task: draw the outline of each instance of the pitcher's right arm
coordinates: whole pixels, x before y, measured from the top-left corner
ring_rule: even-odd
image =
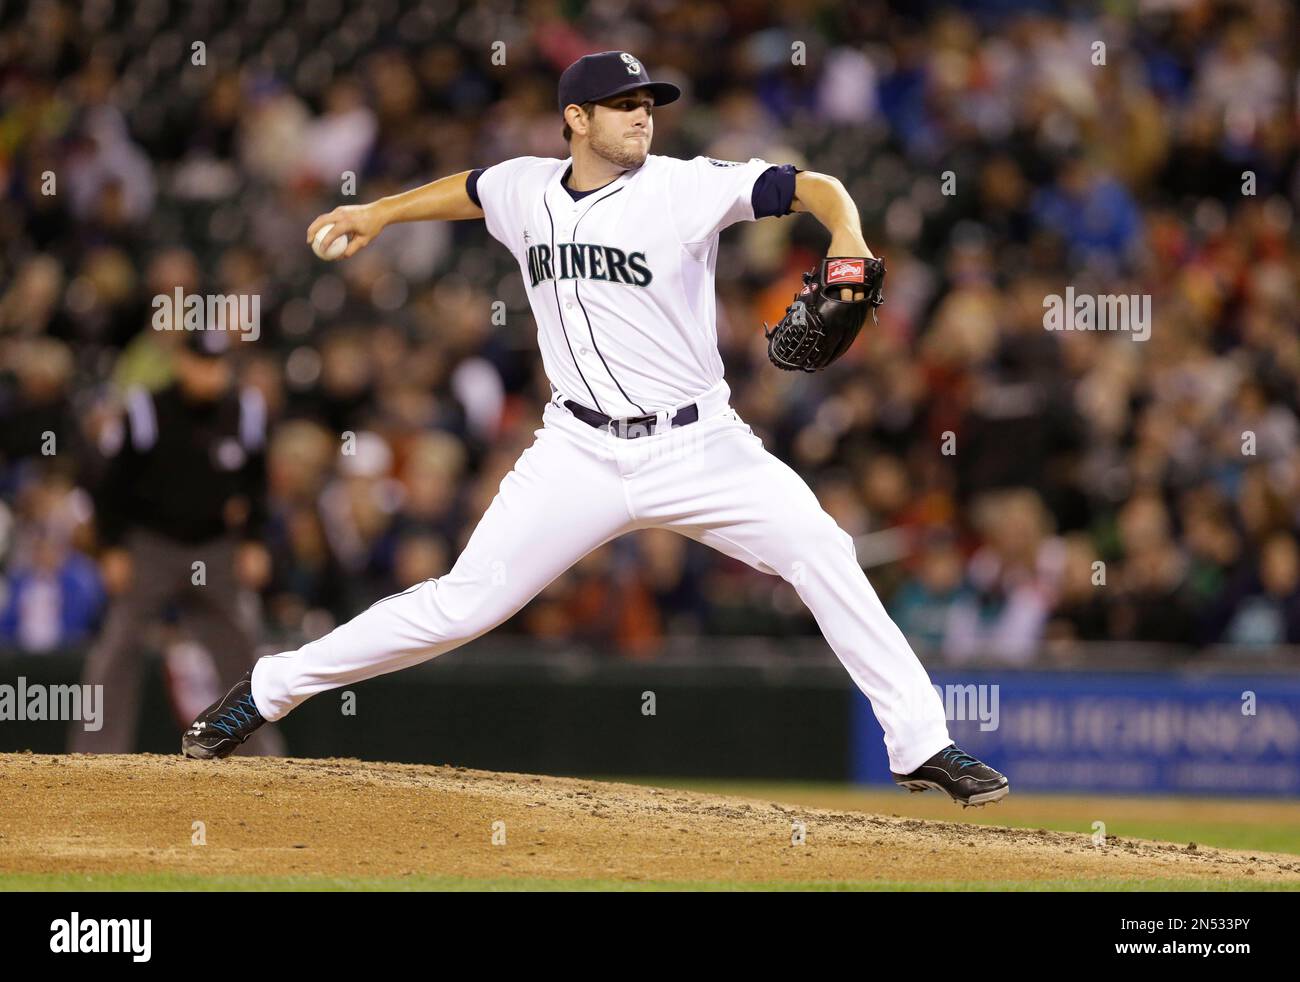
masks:
[[[339,235],[348,234],[350,241],[342,258],[350,257],[370,243],[387,225],[400,222],[433,220],[444,221],[484,218],[484,211],[470,199],[467,189],[467,179],[472,171],[463,171],[402,193],[382,198],[366,204],[341,206],[316,218],[308,228],[306,240],[310,246],[319,229],[328,224],[334,224],[321,245],[325,251]]]

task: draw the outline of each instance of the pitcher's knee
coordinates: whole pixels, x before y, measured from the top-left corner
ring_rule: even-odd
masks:
[[[782,575],[796,586],[808,580],[820,568],[843,562],[846,557],[856,563],[856,553],[853,537],[827,516],[825,522],[814,522],[791,532]]]
[[[435,643],[467,639],[483,634],[507,620],[521,605],[516,604],[503,592],[501,584],[456,582],[444,577],[428,581],[420,587],[420,603],[427,604],[433,615],[428,620],[431,630],[430,640]]]
[[[837,526],[837,531],[839,534],[842,544],[849,557],[856,561],[857,560],[855,539],[851,534]]]

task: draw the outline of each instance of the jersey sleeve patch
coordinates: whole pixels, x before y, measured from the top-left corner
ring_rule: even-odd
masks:
[[[751,158],[748,162],[728,161],[698,155],[695,159],[675,161],[670,183],[670,204],[680,241],[687,245],[706,241],[731,225],[741,221],[751,221],[760,216],[755,214],[753,195],[759,176],[774,166],[759,158]],[[766,208],[780,207],[782,195],[774,193]]]

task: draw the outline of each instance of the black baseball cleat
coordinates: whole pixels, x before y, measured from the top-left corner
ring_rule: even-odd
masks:
[[[932,788],[943,792],[964,807],[983,805],[1001,799],[1009,793],[1009,783],[1006,777],[969,754],[962,751],[953,744],[936,754],[908,775],[892,774],[895,783],[915,793]]]
[[[227,757],[266,722],[254,704],[251,692],[251,670],[231,687],[223,697],[199,715],[182,736],[182,755],[197,759],[217,759]]]

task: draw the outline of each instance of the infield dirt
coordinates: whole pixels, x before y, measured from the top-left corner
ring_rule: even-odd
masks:
[[[1300,886],[1300,856],[1110,838],[1100,847],[1084,834],[963,824],[957,805],[951,822],[900,818],[633,785],[441,767],[338,760],[232,758],[221,762],[197,762],[175,757],[0,754],[0,874],[171,873],[201,876],[456,877],[618,881],[829,884],[856,882],[1201,880],[1250,878],[1250,884]]]

